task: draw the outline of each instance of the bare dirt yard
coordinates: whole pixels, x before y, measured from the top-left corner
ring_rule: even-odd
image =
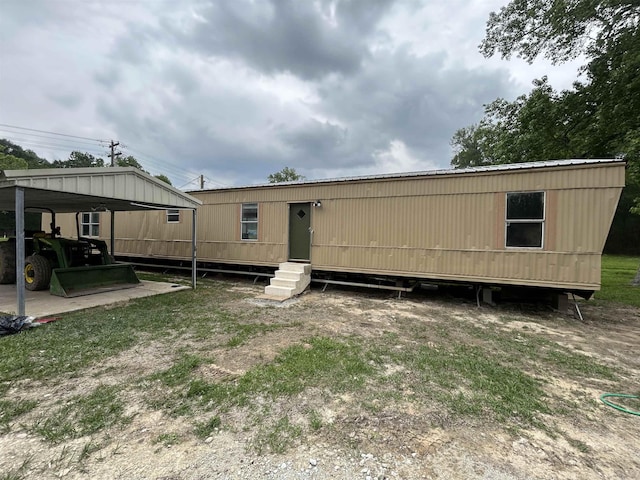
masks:
[[[608,407],[598,399],[603,392],[640,393],[640,309],[596,301],[582,303],[583,322],[569,312],[557,313],[542,305],[505,304],[477,307],[473,299],[430,291],[412,293],[400,298],[390,292],[329,288],[325,293],[316,288],[298,298],[280,304],[257,299],[264,287],[244,280],[227,279],[202,282],[200,289],[69,315],[54,323],[1,339],[3,381],[0,385],[0,479],[259,479],[424,479],[451,478],[490,479],[640,479],[640,418]]]

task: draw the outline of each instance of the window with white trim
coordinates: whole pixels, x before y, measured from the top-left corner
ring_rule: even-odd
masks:
[[[545,215],[545,192],[511,192],[506,194],[506,236],[505,243],[506,247],[535,248],[542,248],[543,246]]]
[[[176,209],[170,209],[166,210],[166,222],[169,223],[179,223],[180,221],[180,210]]]
[[[241,211],[241,240],[258,240],[258,203],[243,203]]]
[[[83,212],[81,215],[81,220],[80,224],[81,228],[81,235],[84,237],[99,237],[100,216],[99,212]]]

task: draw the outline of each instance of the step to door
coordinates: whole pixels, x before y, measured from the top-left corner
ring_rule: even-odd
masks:
[[[270,279],[270,285],[265,287],[265,295],[282,299],[287,299],[300,294],[310,285],[311,277],[311,265],[307,264],[290,262],[284,262],[279,265],[279,269],[275,272],[275,276]]]

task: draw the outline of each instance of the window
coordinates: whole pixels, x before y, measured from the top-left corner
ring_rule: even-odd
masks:
[[[98,237],[99,235],[100,214],[97,212],[85,212],[81,214],[81,233],[83,237]]]
[[[241,221],[241,240],[257,240],[258,238],[257,232],[258,232],[258,203],[248,203],[246,204],[242,204]]]
[[[170,209],[166,210],[166,219],[167,223],[179,223],[180,221],[180,210],[174,209]]]
[[[543,244],[543,238],[545,214],[545,196],[544,192],[519,192],[517,193],[507,193],[506,202],[506,247],[519,247],[542,248]]]

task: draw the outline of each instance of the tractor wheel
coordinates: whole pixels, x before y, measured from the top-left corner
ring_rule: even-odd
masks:
[[[16,279],[15,264],[15,242],[11,240],[0,242],[0,284],[10,284],[15,283]]]
[[[25,288],[32,291],[41,290],[49,287],[52,271],[51,265],[48,259],[40,255],[34,255],[26,257],[25,261],[24,271],[25,281]]]

